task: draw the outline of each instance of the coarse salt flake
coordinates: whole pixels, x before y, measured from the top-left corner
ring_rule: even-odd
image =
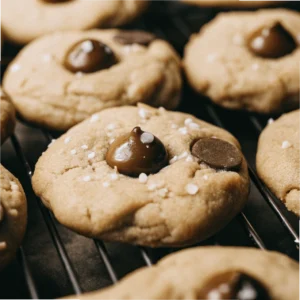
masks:
[[[95,152],[92,152],[88,154],[88,159],[93,159],[95,156],[96,155]]]
[[[289,141],[283,141],[282,144],[281,148],[284,149],[290,148],[292,145]]]
[[[67,144],[70,142],[71,138],[72,137],[67,137],[64,139],[64,143]]]
[[[267,123],[268,123],[268,125],[272,124],[274,121],[274,119],[272,118],[270,118]]]
[[[91,181],[91,176],[88,175],[83,177],[83,181],[87,182]]]
[[[188,194],[193,195],[197,194],[199,190],[198,186],[197,186],[194,184],[187,184],[185,188],[185,189]]]
[[[154,140],[154,135],[150,133],[146,132],[145,132],[141,135],[140,139],[143,144],[149,144],[153,142]]]
[[[110,182],[106,182],[108,181],[104,182],[103,183],[103,187],[109,187],[110,186]]]
[[[168,192],[169,192],[167,188],[163,188],[158,191],[158,195],[164,198],[167,196]]]
[[[22,67],[18,64],[13,64],[10,69],[12,72],[16,72],[20,70],[21,68]]]
[[[148,177],[145,173],[141,173],[139,176],[139,182],[142,183],[146,183],[148,179]]]
[[[88,40],[84,42],[83,42],[81,47],[84,51],[84,52],[88,53],[93,51],[94,47],[92,42]]]
[[[183,135],[185,135],[189,132],[188,131],[186,127],[182,127],[177,130]]]
[[[77,153],[76,149],[73,149],[70,151],[71,155],[75,155]]]
[[[169,162],[171,164],[175,163],[178,159],[178,156],[175,155]]]
[[[92,122],[95,122],[99,120],[99,116],[95,114],[91,116],[90,121],[90,122],[94,123]]]
[[[138,112],[139,116],[143,119],[149,119],[151,116],[151,112],[148,110],[141,108],[140,108]]]
[[[84,150],[87,150],[88,149],[88,145],[85,144],[80,147]]]
[[[184,123],[186,126],[193,122],[193,120],[191,118],[187,118],[184,122]]]

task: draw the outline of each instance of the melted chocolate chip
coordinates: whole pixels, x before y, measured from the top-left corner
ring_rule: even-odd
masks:
[[[130,133],[120,137],[111,145],[106,156],[106,161],[111,168],[117,167],[120,173],[126,175],[136,177],[143,173],[148,174],[152,174],[156,173],[168,164],[168,154],[162,142],[152,134],[147,132],[143,132],[140,127],[135,127]]]
[[[244,273],[235,271],[229,271],[217,275],[209,279],[206,283],[202,289],[198,294],[198,299],[225,299],[248,300],[271,300],[270,296],[264,286],[258,281],[252,277]]]
[[[116,35],[114,36],[114,40],[119,43],[125,45],[137,44],[145,46],[147,46],[153,41],[156,39],[156,36],[152,34],[147,32],[141,31],[135,30],[137,31],[121,31]]]
[[[293,52],[297,48],[297,44],[292,36],[280,23],[276,23],[273,27],[265,28],[259,30],[255,32],[250,37],[248,41],[248,46],[251,51],[256,55],[265,58],[274,59],[282,57],[287,55]]]
[[[77,72],[90,73],[99,71],[105,69],[109,68],[118,62],[112,50],[106,45],[99,41],[91,39],[86,39],[75,44],[68,52],[65,58],[64,62],[64,66],[70,71],[75,73]]]
[[[215,138],[204,138],[197,141],[192,147],[192,154],[200,160],[200,161],[205,163],[211,167],[217,169],[233,170],[237,170],[240,168],[242,161],[242,157],[241,153],[238,148],[231,144],[225,141]]]

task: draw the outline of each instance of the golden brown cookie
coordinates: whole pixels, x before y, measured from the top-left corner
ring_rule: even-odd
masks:
[[[177,246],[191,244],[211,236],[227,224],[235,215],[241,211],[248,197],[249,181],[246,162],[241,153],[239,144],[235,138],[227,132],[187,114],[167,111],[161,108],[155,109],[139,103],[138,107],[123,107],[106,109],[74,127],[53,143],[38,161],[33,178],[34,191],[62,224],[81,234],[91,237],[107,240],[159,247],[164,246]]]
[[[299,173],[300,167],[299,163],[300,153],[300,138],[299,133],[300,119],[300,111],[298,110],[285,114],[275,121],[270,123],[261,134],[259,139],[256,162],[256,165],[258,173],[261,178],[274,193],[277,197],[283,201],[289,210],[300,216],[300,177]]]
[[[72,299],[196,299],[207,299],[214,300],[221,299],[254,300],[258,299],[267,300],[295,300],[299,298],[299,264],[283,254],[276,252],[263,251],[251,248],[225,247],[199,247],[177,252],[164,258],[155,267],[140,269],[127,276],[114,286],[102,290],[81,295],[66,297]]]
[[[24,48],[10,65],[4,76],[4,87],[11,96],[17,110],[24,119],[39,125],[58,130],[65,130],[80,122],[94,113],[109,107],[128,105],[135,105],[139,102],[144,102],[154,106],[163,106],[169,109],[174,109],[179,103],[181,91],[181,62],[171,45],[146,32],[113,30],[93,30],[87,31],[60,32],[38,39]]]

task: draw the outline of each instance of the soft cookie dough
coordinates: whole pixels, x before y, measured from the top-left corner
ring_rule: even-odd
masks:
[[[1,143],[3,143],[12,133],[14,129],[16,121],[15,112],[15,110],[13,105],[9,97],[4,91],[0,85],[0,102],[1,100],[0,109],[0,119],[1,139]]]
[[[262,10],[255,12],[236,12],[219,14],[216,18],[201,29],[200,33],[193,35],[185,49],[184,64],[187,77],[190,84],[196,91],[209,97],[219,105],[232,109],[243,109],[263,113],[279,112],[296,108],[299,103],[299,72],[300,50],[299,43],[300,21],[300,13],[282,9],[273,9],[271,10]],[[268,58],[255,54],[249,46],[254,34],[261,31],[263,35],[268,35],[268,30],[277,24],[280,28],[277,38],[269,39],[269,48],[273,48],[278,51],[289,50],[281,48],[285,45],[280,38],[287,40],[295,46],[295,50],[276,58]],[[261,37],[257,37],[254,44],[258,48],[264,44]]]
[[[20,245],[25,232],[27,220],[27,209],[26,198],[22,187],[19,181],[8,171],[0,164],[0,270],[13,258],[17,249]]]
[[[38,161],[33,178],[34,190],[48,208],[52,210],[59,222],[79,233],[91,237],[113,241],[118,241],[155,247],[191,244],[211,236],[227,224],[235,215],[241,211],[248,197],[249,181],[246,162],[239,150],[239,144],[235,138],[227,132],[187,114],[167,111],[163,108],[155,109],[140,103],[137,107],[127,107],[106,109],[74,127],[53,143]],[[140,133],[137,125],[146,132],[140,139],[145,141],[144,147],[149,142],[149,148],[157,152],[153,159],[160,158],[154,163],[166,168],[152,170],[153,166],[149,160],[151,153],[134,152],[137,146],[143,148],[143,145],[135,145],[114,157],[117,141],[126,134],[127,136],[135,127],[136,134]],[[117,169],[109,166],[106,157],[120,159],[130,157],[132,150],[134,154],[131,163],[122,165],[122,172],[134,171],[132,164],[141,164],[141,174],[122,175]],[[219,156],[206,157],[201,151],[199,144],[193,143],[200,139],[207,142],[226,144],[228,149],[209,150],[213,153],[219,152]],[[201,163],[191,153],[191,146],[198,155],[203,154],[202,160],[210,164],[211,160],[225,168],[218,169],[212,168],[205,163]],[[165,147],[168,157],[167,164],[165,160],[165,154],[161,148],[161,142]],[[148,176],[144,173],[149,166],[154,173]],[[239,157],[240,161],[235,161],[233,157]]]
[[[151,268],[145,268],[138,270],[127,276],[117,284],[111,287],[98,291],[78,296],[70,296],[69,299],[186,299],[203,299],[203,290],[207,289],[207,284],[210,279],[227,272],[235,271],[242,272],[258,281],[262,285],[269,295],[270,299],[275,300],[295,300],[299,298],[299,265],[288,257],[280,253],[274,252],[263,251],[251,248],[223,247],[199,247],[178,252],[168,256],[160,261],[157,265]],[[253,296],[253,290],[249,286],[245,288],[243,298],[238,299],[268,299]],[[226,299],[218,297],[218,290],[213,290],[209,299]],[[230,287],[226,284],[219,287],[221,291]]]
[[[169,109],[174,109],[179,103],[181,88],[180,60],[174,50],[167,42],[157,39],[152,35],[144,32],[112,30],[92,30],[83,32],[63,32],[50,35],[37,40],[25,47],[9,67],[4,77],[4,86],[13,99],[16,109],[24,119],[39,125],[58,130],[66,130],[96,112],[108,107],[127,105],[134,105],[138,102],[145,102],[154,106],[163,106]],[[68,69],[65,64],[66,58],[75,45],[83,41],[88,41],[82,47],[81,56],[84,50],[87,57],[90,53],[96,64],[102,59],[102,70],[94,71],[92,63],[85,66],[88,73],[75,71],[87,60],[83,59],[77,62],[76,68],[70,66],[70,61],[79,56],[73,55],[67,61]],[[91,39],[105,44],[100,50],[105,52],[97,55],[94,45],[89,44]]]
[[[130,22],[144,11],[148,5],[148,1],[144,0],[94,0],[90,1],[82,0],[71,0],[67,1],[59,0],[6,0],[2,0],[2,17],[1,24],[7,39],[15,43],[24,44],[29,42],[36,38],[49,33],[64,30],[84,30],[101,27],[115,27]]]
[[[251,0],[247,1],[233,0],[181,0],[181,1],[189,4],[201,6],[216,7],[239,7],[243,8],[260,7],[273,5],[278,4],[283,1],[255,1]]]
[[[275,121],[269,124],[262,133],[259,139],[256,163],[258,173],[261,178],[275,194],[279,198],[283,201],[289,210],[300,216],[300,179],[299,175],[300,165],[299,166],[300,148],[299,144],[300,142],[299,130],[300,122],[300,111],[298,110],[285,114]]]

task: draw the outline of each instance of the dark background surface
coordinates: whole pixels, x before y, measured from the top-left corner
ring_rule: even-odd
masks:
[[[207,100],[197,95],[185,85],[180,110],[191,113],[202,119],[214,124],[223,126],[238,138],[248,161],[252,178],[251,192],[248,203],[244,210],[244,215],[240,215],[215,236],[198,245],[228,245],[256,247],[264,247],[269,250],[276,250],[286,254],[295,259],[299,259],[297,247],[291,234],[282,223],[282,218],[288,221],[299,236],[298,220],[293,214],[287,211],[281,202],[271,196],[255,175],[255,156],[258,136],[270,116],[259,116],[241,112],[228,111],[214,106]],[[26,283],[23,266],[24,260],[20,254],[24,253],[40,298],[55,298],[74,293],[69,277],[66,272],[45,219],[51,222],[51,217],[41,205],[39,200],[34,195],[31,188],[30,178],[22,160],[24,156],[32,170],[38,158],[47,147],[49,136],[44,131],[19,121],[16,131],[16,139],[8,140],[1,148],[2,164],[20,179],[27,195],[29,208],[28,227],[22,250],[13,263],[0,273],[0,298],[26,298],[30,297]],[[170,41],[180,54],[190,34],[198,31],[201,26],[213,18],[220,10],[216,9],[191,7],[175,2],[165,2],[157,1],[151,5],[150,9],[139,21],[125,28],[136,28],[148,30]],[[83,291],[95,290],[112,284],[111,278],[93,240],[77,235],[55,222],[56,228],[74,269],[74,272]],[[146,265],[145,261],[139,248],[134,246],[111,243],[105,243],[112,266],[119,279],[132,271]],[[3,72],[7,64],[19,49],[9,44],[5,44],[1,62]],[[146,249],[149,257],[153,263],[167,254],[180,249]],[[297,10],[300,9],[299,3],[294,2],[283,6]],[[280,216],[274,212],[267,200],[273,201],[280,212]],[[249,222],[253,226],[252,237],[249,233]],[[253,234],[257,234],[256,242],[263,242],[258,246],[253,238]]]

